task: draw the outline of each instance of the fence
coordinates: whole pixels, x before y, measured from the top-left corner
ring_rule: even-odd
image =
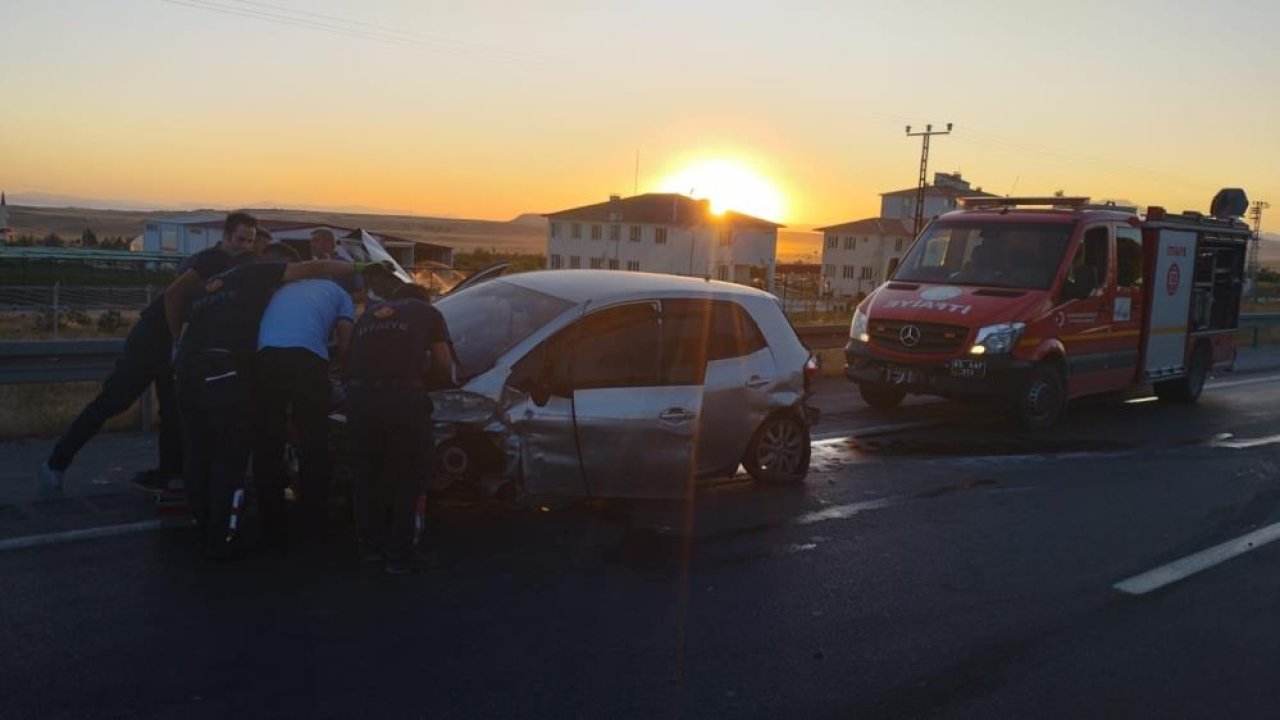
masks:
[[[144,308],[163,288],[158,286],[127,287],[64,286],[57,283],[51,285],[30,285],[0,286],[0,311],[52,311],[57,312],[70,309],[89,311],[100,310],[131,310]]]

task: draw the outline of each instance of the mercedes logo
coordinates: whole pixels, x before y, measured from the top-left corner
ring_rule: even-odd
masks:
[[[914,325],[905,325],[900,331],[899,338],[902,345],[906,347],[914,347],[921,341],[922,334],[919,328]]]

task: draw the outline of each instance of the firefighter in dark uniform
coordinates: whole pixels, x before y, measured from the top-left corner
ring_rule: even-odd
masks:
[[[429,304],[427,290],[415,285],[403,285],[391,300],[368,308],[356,324],[348,362],[349,391],[348,412],[354,495],[362,558],[373,561],[385,559],[388,574],[404,574],[413,571],[414,536],[420,496],[424,495],[431,470],[433,441],[431,390],[454,384],[451,342],[443,315]]]
[[[212,557],[228,557],[245,549],[244,512],[247,506],[246,478],[251,452],[251,361],[255,353],[261,316],[275,289],[285,282],[314,277],[339,277],[356,271],[358,267],[348,262],[324,260],[290,264],[272,261],[241,265],[205,281],[191,301],[175,364],[186,446],[184,479],[189,506],[203,534],[206,554]]]
[[[226,216],[220,244],[187,257],[179,267],[179,276],[145,308],[126,339],[123,356],[95,399],[84,408],[55,446],[49,458],[39,469],[40,490],[47,496],[61,493],[62,476],[78,452],[98,431],[106,420],[125,411],[148,387],[154,384],[159,408],[159,464],[155,469],[137,473],[134,483],[149,490],[163,490],[170,479],[181,477],[183,467],[181,427],[172,377],[171,358],[174,329],[181,329],[183,307],[200,282],[227,270],[234,258],[252,252],[256,226],[255,217],[237,212]]]

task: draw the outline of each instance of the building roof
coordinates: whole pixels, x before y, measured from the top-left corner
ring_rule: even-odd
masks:
[[[782,228],[780,224],[732,211],[717,215],[710,210],[709,201],[673,193],[648,193],[624,198],[615,196],[608,201],[546,214],[549,219],[595,222],[635,223],[690,226],[707,222],[768,228]]]
[[[968,189],[946,186],[931,185],[925,187],[924,192],[926,196],[939,196],[954,199],[965,197],[995,197],[995,195],[976,189]],[[900,196],[909,196],[914,197],[918,191],[917,187],[881,193],[881,197]]]
[[[912,233],[901,219],[877,217],[858,220],[830,226],[815,228],[816,232],[828,232],[873,235],[898,236],[910,236]]]

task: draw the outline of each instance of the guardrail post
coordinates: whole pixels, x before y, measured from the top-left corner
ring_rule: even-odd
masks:
[[[53,311],[52,320],[53,334],[55,339],[59,336],[60,314],[60,282],[55,282],[53,289]]]
[[[1251,347],[1255,349],[1259,347],[1260,343],[1260,334],[1261,326],[1255,325],[1252,330],[1252,340]]]

